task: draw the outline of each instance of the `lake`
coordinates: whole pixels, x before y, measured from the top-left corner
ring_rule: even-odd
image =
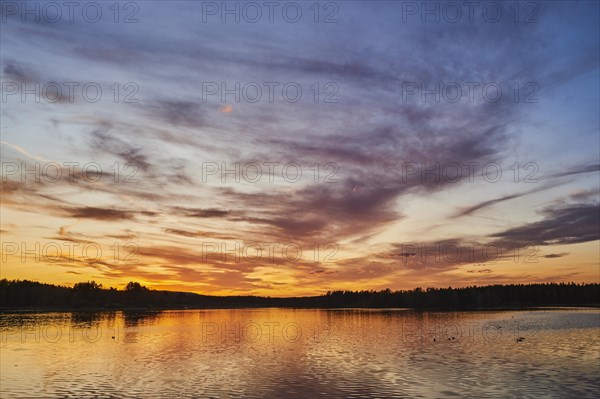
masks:
[[[188,310],[144,312],[73,312],[0,314],[1,341],[0,388],[2,398],[44,397],[105,398],[211,397],[216,398],[288,398],[347,397],[366,398],[431,397],[574,398],[595,397],[600,388],[600,310],[568,308],[507,311],[448,312],[428,312],[403,309],[256,309]]]

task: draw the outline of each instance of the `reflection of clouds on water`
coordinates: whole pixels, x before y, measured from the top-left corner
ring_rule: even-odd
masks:
[[[456,394],[464,397],[485,396],[535,396],[542,392],[554,396],[587,397],[598,388],[597,373],[600,345],[597,339],[600,313],[592,309],[456,312],[421,312],[404,309],[345,309],[323,310],[281,309],[228,309],[148,312],[103,312],[91,313],[5,314],[0,317],[2,329],[2,392],[18,395],[84,397],[91,391],[121,397],[231,397],[235,396],[281,398],[347,397],[353,395],[366,398],[409,396],[442,397]],[[57,340],[50,336],[57,326],[64,332]],[[516,343],[518,336],[526,339]]]

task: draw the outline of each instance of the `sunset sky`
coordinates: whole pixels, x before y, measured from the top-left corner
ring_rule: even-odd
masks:
[[[95,23],[75,8],[72,23],[65,8],[60,19],[38,1],[40,20],[24,12],[21,2],[4,3],[0,22],[2,99],[1,108],[2,200],[1,207],[2,257],[0,277],[70,285],[87,279],[119,288],[134,280],[153,288],[213,294],[310,295],[337,289],[397,289],[533,282],[599,282],[600,240],[600,75],[599,5],[597,1],[524,3],[518,13],[501,1],[502,16],[496,21],[476,7],[471,21],[465,7],[459,20],[439,2],[441,17],[422,15],[421,2],[340,1],[319,3],[317,16],[313,2],[293,2],[303,14],[293,23],[295,10],[280,3],[270,22],[266,7],[254,23],[255,10],[239,8],[240,15],[221,15],[222,7],[236,8],[235,2],[143,1],[120,3],[118,16],[108,2],[98,2],[103,15]]]

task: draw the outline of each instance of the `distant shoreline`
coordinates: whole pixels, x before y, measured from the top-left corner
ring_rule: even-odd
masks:
[[[404,307],[400,308],[386,307],[310,307],[288,306],[247,306],[225,307],[168,307],[164,308],[146,307],[132,307],[110,308],[95,307],[81,308],[57,308],[47,307],[33,308],[29,307],[17,308],[0,308],[0,315],[6,314],[29,313],[74,313],[78,312],[85,313],[138,312],[157,312],[191,310],[246,310],[269,309],[312,310],[338,310],[342,311],[347,310],[396,311],[440,312],[472,312],[489,311],[544,310],[585,309],[600,310],[600,304],[583,304],[579,305],[565,304],[553,304],[555,305],[535,306],[507,306],[499,307],[461,308],[445,308],[441,307],[433,308],[410,308]]]
[[[0,281],[0,312],[77,312],[148,311],[196,309],[202,310],[219,309],[261,309],[270,308],[293,309],[404,309],[440,311],[517,310],[521,309],[581,307],[600,308],[600,284],[553,283],[474,286],[459,288],[431,288],[396,291],[389,290],[331,291],[319,296],[290,297],[232,296],[213,296],[186,292],[164,291],[149,289],[136,282],[131,282],[122,290],[106,288],[92,281],[78,283],[71,287],[59,286],[26,280],[4,280]]]

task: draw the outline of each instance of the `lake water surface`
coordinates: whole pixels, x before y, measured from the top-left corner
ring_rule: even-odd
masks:
[[[98,398],[194,398],[199,397],[232,398],[242,397],[283,398],[352,397],[360,398],[437,397],[487,397],[576,398],[595,397],[600,389],[600,309],[545,309],[520,311],[442,312],[420,312],[409,310],[365,310],[236,309],[232,310],[195,310],[147,312],[53,313],[0,314],[0,397],[5,398],[39,397]]]

